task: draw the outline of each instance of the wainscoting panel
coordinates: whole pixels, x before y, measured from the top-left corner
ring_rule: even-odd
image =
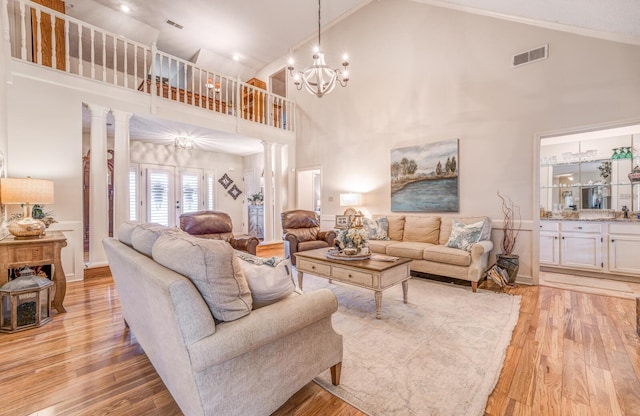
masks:
[[[84,268],[83,255],[83,242],[82,221],[61,221],[51,225],[48,230],[55,231],[62,231],[67,240],[67,246],[63,249],[61,254],[62,260],[62,267],[64,268],[65,276],[67,281],[76,281],[83,280],[83,272]]]

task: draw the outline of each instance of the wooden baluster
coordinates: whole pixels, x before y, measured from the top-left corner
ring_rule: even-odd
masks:
[[[37,34],[36,41],[37,59],[37,63],[41,65],[42,65],[42,34],[41,17],[41,13],[39,9],[35,9],[36,11],[36,28]]]
[[[117,76],[118,72],[117,59],[117,37],[113,35],[113,73],[114,71],[113,77],[113,81],[114,85],[118,85]]]
[[[137,74],[138,66],[138,46],[134,44],[134,62],[133,69],[134,75],[133,73],[134,89],[138,84],[138,72]]]
[[[94,28],[90,28],[91,46],[91,79],[95,79],[96,74],[95,67],[95,32]]]
[[[26,62],[27,59],[26,36],[26,28],[25,5],[25,1],[21,0],[19,5],[20,11],[20,15],[21,37],[21,59]],[[9,30],[8,26],[5,30]]]
[[[128,89],[128,42],[125,40],[123,40],[124,54],[124,87]]]
[[[69,44],[69,40],[70,22],[66,20],[64,20],[64,26],[65,48],[65,70],[68,74],[70,71],[70,61]]]
[[[57,69],[57,65],[56,44],[55,27],[56,21],[55,17],[53,13],[50,14],[51,30],[51,66],[53,69]]]
[[[82,38],[82,25],[78,24],[77,28],[78,36],[78,71],[79,75],[84,76],[83,63],[83,50],[82,43],[83,45]]]
[[[102,36],[102,79],[103,83],[106,83],[107,79],[106,66],[106,50],[107,44],[106,46],[107,41],[105,32],[101,32]]]

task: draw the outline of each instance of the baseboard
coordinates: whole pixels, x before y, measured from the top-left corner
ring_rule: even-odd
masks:
[[[91,267],[85,268],[83,273],[84,279],[98,278],[107,277],[111,276],[111,272],[109,266],[99,266],[95,267]]]

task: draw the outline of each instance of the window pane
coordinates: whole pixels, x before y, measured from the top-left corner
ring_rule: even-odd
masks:
[[[182,212],[185,213],[197,211],[199,210],[199,176],[190,174],[182,174],[182,195],[183,207]]]
[[[137,172],[135,168],[134,168],[129,171],[129,196],[130,200],[129,203],[129,220],[134,221],[138,220],[137,219]]]
[[[214,210],[214,192],[215,178],[211,175],[207,175],[207,209],[210,210]]]
[[[150,172],[149,175],[150,197],[149,206],[149,218],[150,222],[155,222],[164,225],[169,225],[169,202],[168,198],[169,180],[169,174],[162,172]]]

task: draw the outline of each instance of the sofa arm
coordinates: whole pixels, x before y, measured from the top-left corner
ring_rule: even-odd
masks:
[[[328,231],[322,231],[318,233],[318,239],[326,241],[328,243],[329,247],[333,247],[334,245],[334,241],[336,237],[336,233],[333,229]]]
[[[484,255],[489,253],[493,248],[493,242],[489,240],[483,240],[473,244],[471,251],[472,261],[479,259]]]
[[[254,236],[248,235],[238,235],[231,238],[229,242],[234,249],[244,251],[250,253],[248,254],[256,255],[257,247],[260,242],[258,238]]]
[[[277,303],[252,311],[249,315],[234,321],[217,324],[215,333],[188,346],[193,369],[197,372],[244,354],[301,329],[323,319],[328,318],[337,310],[338,304],[335,295],[329,289],[321,289],[300,295],[293,295]]]

